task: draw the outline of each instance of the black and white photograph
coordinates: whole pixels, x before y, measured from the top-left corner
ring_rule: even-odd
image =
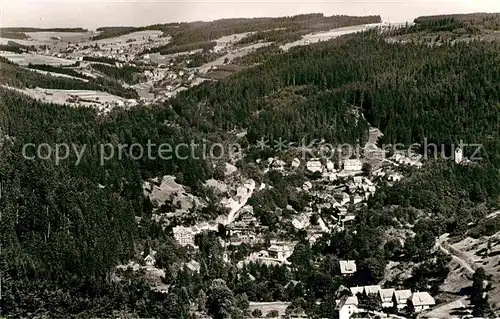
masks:
[[[270,0],[0,0],[0,319],[339,319],[362,318],[423,319],[500,318],[500,0]]]

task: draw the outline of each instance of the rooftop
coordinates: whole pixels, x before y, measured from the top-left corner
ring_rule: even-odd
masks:
[[[338,302],[337,307],[339,309],[343,308],[345,306],[358,306],[358,300],[357,296],[345,296]]]
[[[365,286],[364,289],[366,294],[380,294],[380,293],[382,289],[380,285],[374,285],[370,286]]]
[[[357,269],[356,262],[353,260],[346,260],[348,261],[341,260],[340,262],[339,260],[340,269],[342,274],[350,274],[355,273]]]
[[[411,294],[411,290],[396,290],[394,293],[396,300],[399,303],[406,303],[407,299],[411,297],[412,293]]]
[[[434,305],[436,304],[434,298],[427,292],[416,292],[411,295],[411,301],[414,307],[415,306],[427,306]]]
[[[395,289],[391,288],[386,288],[388,289],[381,289],[380,294],[382,300],[385,301],[391,301],[393,296],[395,292]]]

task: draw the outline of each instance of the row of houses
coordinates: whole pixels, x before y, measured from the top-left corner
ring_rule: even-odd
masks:
[[[381,307],[385,309],[391,308],[398,311],[401,311],[406,308],[413,313],[419,313],[428,309],[436,304],[434,298],[427,292],[413,292],[410,290],[398,290],[391,288],[384,289],[378,285],[372,285],[374,286],[352,287],[350,289],[352,296],[345,296],[337,301],[337,311],[338,309],[340,319],[349,319],[353,314],[373,309],[364,309],[360,308],[358,297],[373,295],[378,296]]]
[[[314,158],[307,161],[305,167],[310,173],[321,173],[325,179],[327,178],[339,172],[339,170],[335,169],[335,164],[329,158],[323,161],[318,158]],[[337,165],[342,169],[345,173],[353,172],[361,172],[363,165],[360,159],[347,159]],[[277,158],[267,158],[268,171],[269,170],[285,171],[286,164],[284,161]],[[299,168],[301,163],[298,158],[294,158],[291,164],[291,168],[295,169]],[[259,159],[256,163],[262,163]]]

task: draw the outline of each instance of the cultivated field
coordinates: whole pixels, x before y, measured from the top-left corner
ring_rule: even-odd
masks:
[[[235,43],[255,32],[245,32],[247,33],[231,34],[233,35],[224,36],[215,40],[214,41],[218,44],[214,47],[214,51],[223,50],[230,45]]]
[[[66,74],[51,72],[42,70],[34,69],[27,69],[27,70],[35,72],[46,75],[51,75],[49,76],[68,78],[73,79],[85,82],[90,82],[86,79],[80,78],[72,76]]]
[[[117,50],[121,50],[129,47],[129,45],[138,46],[142,46],[148,44],[149,39],[153,40],[155,46],[164,45],[170,41],[170,37],[160,37],[164,33],[161,31],[151,30],[149,31],[140,31],[127,34],[118,37],[102,39],[94,41],[88,41],[80,43],[80,46],[92,46],[96,44],[104,46],[109,49]]]
[[[13,62],[22,66],[26,66],[30,64],[45,64],[55,66],[65,66],[74,64],[77,61],[73,60],[69,60],[50,56],[27,53],[19,54],[11,52],[4,51],[0,51],[0,56],[4,57]]]
[[[473,261],[477,267],[483,267],[487,273],[492,276],[492,282],[498,282],[500,279],[500,232],[492,236],[475,239],[468,237],[461,241],[450,246],[454,248],[458,252],[469,260]],[[488,293],[490,302],[494,310],[500,309],[500,287],[493,285],[493,290]]]
[[[243,47],[228,53],[214,61],[208,63],[201,66],[201,67],[197,68],[200,73],[206,73],[214,67],[218,67],[223,65],[226,58],[228,59],[229,63],[234,59],[238,57],[242,57],[262,47],[269,46],[273,42],[262,42],[264,43],[259,43]]]
[[[3,87],[23,93],[35,99],[50,103],[52,103],[77,107],[89,107],[96,108],[101,113],[106,113],[114,107],[125,107],[125,105],[133,105],[137,103],[135,100],[128,100],[124,98],[110,94],[106,92],[85,90],[70,90],[48,89],[39,88],[29,89],[31,88],[22,89],[14,88],[3,85],[1,86]]]
[[[22,40],[18,39],[4,38],[0,37],[0,45],[6,45],[10,42],[12,42],[25,46],[30,46],[34,45],[35,46],[42,45],[45,43],[33,40]]]
[[[250,312],[251,312],[256,309],[257,309],[261,310],[264,317],[270,312],[274,310],[278,311],[280,316],[284,316],[285,314],[286,308],[292,303],[288,302],[250,302],[249,307]]]
[[[146,82],[142,83],[136,84],[132,86],[131,87],[136,90],[139,95],[140,98],[147,100],[153,100],[155,96],[154,95],[153,93],[150,93],[150,87],[154,85],[153,84],[152,82]]]
[[[325,41],[336,38],[343,35],[364,31],[376,27],[381,26],[380,22],[375,24],[371,24],[347,27],[335,29],[328,31],[309,34],[303,36],[300,40],[293,42],[280,46],[281,50],[287,50],[293,47],[298,46],[302,46],[322,41]]]
[[[49,45],[59,41],[66,42],[73,42],[71,43],[80,42],[87,37],[87,40],[90,36],[90,32],[84,32],[86,33],[80,32],[34,32],[30,33],[24,33],[36,42],[45,44]]]

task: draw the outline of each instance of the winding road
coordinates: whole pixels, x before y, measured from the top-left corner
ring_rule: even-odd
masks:
[[[462,266],[461,267],[465,269],[470,275],[474,274],[475,270],[477,267],[475,264],[468,261],[460,256],[458,256],[456,252],[457,250],[450,247],[446,242],[448,239],[449,234],[446,233],[441,236],[437,238],[435,247],[436,247],[441,251],[447,255],[451,256],[454,261],[455,261]]]

